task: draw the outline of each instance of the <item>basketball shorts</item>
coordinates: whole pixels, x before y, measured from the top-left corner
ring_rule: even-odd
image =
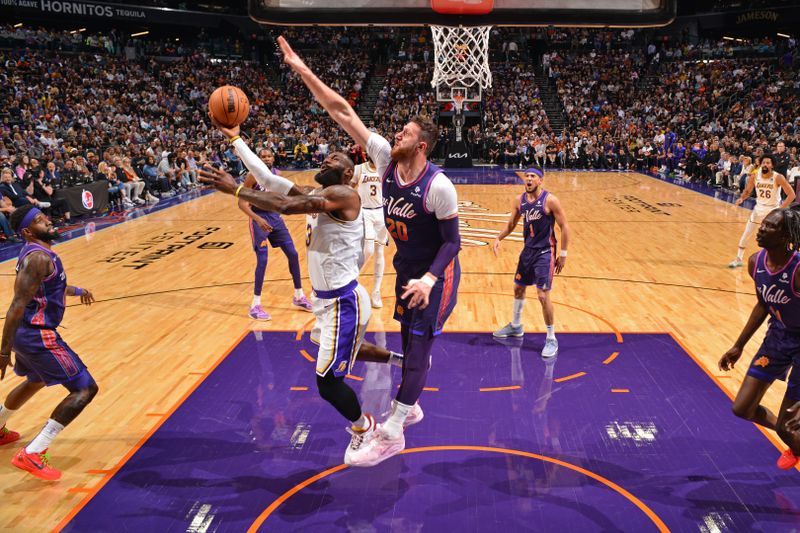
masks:
[[[290,233],[283,220],[280,216],[263,217],[272,228],[272,231],[266,232],[250,218],[249,223],[250,232],[254,251],[260,251],[267,250],[269,245],[274,248],[279,247],[288,243],[293,243]]]
[[[554,271],[555,263],[554,253],[552,248],[535,248],[525,247],[521,253],[515,275],[515,284],[519,285],[528,286],[534,285],[538,288],[546,291],[551,289]]]
[[[67,345],[56,330],[31,328],[24,326],[19,326],[12,346],[15,353],[15,363],[14,370],[17,375],[27,378],[30,382],[42,382],[48,386],[61,384],[69,387],[70,382],[80,381],[88,376],[88,371],[78,355]]]
[[[377,208],[363,208],[362,211],[364,216],[365,226],[365,240],[370,241],[374,241],[385,246],[388,245],[389,239],[388,231],[385,224],[383,207]]]
[[[331,291],[314,291],[316,297],[312,305],[316,320],[313,330],[312,339],[319,344],[316,366],[316,374],[323,377],[332,371],[335,377],[342,377],[350,372],[362,343],[371,314],[370,294],[355,280],[342,288]]]
[[[749,222],[760,225],[765,217],[772,211],[778,208],[780,206],[764,206],[756,205],[751,213],[750,217]]]
[[[397,272],[395,291],[396,301],[394,319],[408,327],[412,334],[419,335],[440,335],[446,321],[452,312],[457,302],[457,293],[460,282],[460,264],[457,257],[450,263],[431,289],[428,306],[424,309],[407,307],[410,299],[402,300],[401,295],[406,291],[402,287],[407,284],[409,279],[418,279],[426,273],[431,263],[412,265],[406,264],[395,254],[394,266]]]
[[[754,356],[749,368],[747,374],[761,381],[772,383],[775,379],[787,381],[787,393],[790,398],[800,401],[800,372],[796,368],[792,370],[793,364],[800,367],[800,332],[789,331],[782,327],[778,327],[771,324],[763,342]]]

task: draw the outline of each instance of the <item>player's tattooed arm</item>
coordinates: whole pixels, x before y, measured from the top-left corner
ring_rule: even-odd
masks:
[[[14,289],[14,296],[7,312],[3,329],[2,341],[0,345],[0,380],[5,374],[5,367],[10,361],[10,355],[15,335],[24,315],[24,310],[27,305],[34,297],[44,279],[53,273],[53,263],[45,253],[33,252],[24,259],[22,266],[16,277]]]
[[[310,194],[295,196],[288,196],[275,193],[270,193],[258,191],[242,190],[239,197],[260,208],[285,214],[296,214],[333,213],[346,212],[343,218],[347,220],[355,219],[360,208],[360,200],[357,194],[352,188],[341,185],[327,187],[321,194]]]

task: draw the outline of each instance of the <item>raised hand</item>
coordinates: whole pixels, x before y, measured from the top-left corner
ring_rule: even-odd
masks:
[[[224,193],[233,195],[239,186],[233,177],[228,173],[212,167],[202,167],[198,172],[198,180],[203,183],[211,185],[218,190]]]

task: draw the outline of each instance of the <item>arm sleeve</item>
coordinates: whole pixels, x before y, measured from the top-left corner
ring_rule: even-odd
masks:
[[[288,194],[295,184],[287,179],[273,174],[266,165],[247,145],[241,138],[234,141],[233,146],[244,164],[252,173],[259,184],[266,190],[282,194]]]
[[[439,229],[443,242],[428,271],[438,278],[443,275],[446,268],[458,254],[460,250],[460,242],[459,222],[458,217],[448,219],[439,221]]]
[[[391,162],[391,146],[388,140],[374,132],[369,135],[366,148],[367,153],[375,164],[380,175],[383,176],[387,168]]]
[[[429,212],[434,213],[437,219],[442,220],[458,213],[458,200],[455,188],[451,181],[443,173],[436,176],[431,184],[426,200],[426,207]]]

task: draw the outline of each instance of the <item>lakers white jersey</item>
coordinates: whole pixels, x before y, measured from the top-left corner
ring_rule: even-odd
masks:
[[[355,221],[341,221],[326,213],[313,214],[307,215],[307,260],[309,275],[313,289],[324,291],[336,290],[357,279],[364,260],[363,251],[365,232],[363,215],[360,210],[358,217]]]
[[[381,176],[375,167],[371,167],[369,162],[355,166],[353,178],[357,183],[357,187],[358,193],[361,199],[362,208],[367,209],[375,209],[383,206],[382,189]]]
[[[778,173],[772,172],[769,178],[763,177],[760,169],[755,175],[756,205],[759,208],[764,209],[768,208],[773,209],[779,207],[781,203],[781,188],[777,181]]]

